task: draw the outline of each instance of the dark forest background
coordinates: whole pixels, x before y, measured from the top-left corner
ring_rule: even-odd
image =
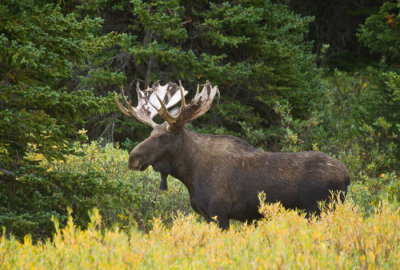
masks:
[[[383,197],[397,204],[400,199],[400,14],[400,1],[356,0],[312,1],[308,0],[290,1],[252,0],[224,1],[164,1],[118,0],[64,1],[2,0],[0,7],[0,226],[6,226],[8,232],[18,235],[30,233],[39,238],[50,235],[53,230],[51,216],[65,223],[70,208],[78,225],[85,227],[89,221],[88,211],[97,206],[106,220],[127,226],[134,223],[144,230],[152,216],[163,215],[168,220],[175,210],[190,211],[188,207],[173,203],[173,195],[157,195],[157,176],[150,174],[118,174],[116,170],[126,170],[126,152],[149,135],[150,129],[139,122],[128,119],[119,112],[113,100],[114,93],[122,87],[135,101],[137,81],[144,88],[154,82],[182,81],[183,86],[193,94],[197,85],[209,80],[221,90],[221,100],[207,114],[190,124],[190,128],[200,132],[237,135],[257,147],[269,151],[320,150],[340,159],[351,169],[352,181],[351,198],[369,214]],[[157,212],[161,205],[166,212]]]

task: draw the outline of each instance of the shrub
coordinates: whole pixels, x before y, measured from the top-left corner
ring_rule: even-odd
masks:
[[[385,174],[381,174],[378,178],[372,177],[368,177],[367,175],[363,175],[360,180],[355,182],[350,186],[349,193],[349,197],[354,203],[358,205],[363,212],[367,215],[372,215],[383,201],[387,201],[394,207],[400,207],[400,177],[395,174],[397,173],[387,173]]]
[[[38,153],[32,153],[26,158],[37,163],[29,168],[21,168],[18,178],[0,181],[0,199],[1,205],[0,226],[5,226],[8,232],[20,237],[29,233],[36,239],[50,236],[54,229],[51,222],[51,217],[55,216],[63,227],[67,219],[67,207],[71,208],[75,223],[85,229],[89,221],[89,211],[93,208],[98,208],[103,218],[104,226],[109,227],[116,223],[122,228],[127,228],[134,225],[144,230],[150,230],[152,217],[158,217],[167,223],[171,221],[176,212],[180,211],[186,213],[190,211],[187,192],[181,183],[173,179],[169,179],[169,190],[165,192],[158,191],[159,178],[153,170],[149,169],[144,172],[132,172],[127,169],[127,162],[128,156],[126,151],[113,148],[111,144],[102,147],[95,143],[76,147],[77,155],[67,155],[64,159],[50,162]]]
[[[282,150],[289,151],[319,150],[340,158],[349,168],[354,179],[363,173],[376,177],[383,173],[399,170],[400,164],[399,140],[400,129],[397,123],[400,105],[400,100],[396,94],[398,89],[397,76],[392,73],[387,74],[371,69],[359,74],[349,74],[341,72],[335,72],[324,80],[325,86],[324,98],[319,103],[310,109],[310,114],[307,120],[296,119],[292,116],[290,104],[277,104],[275,110],[281,117],[280,128],[278,132],[280,139],[279,143]]]
[[[53,239],[33,245],[30,237],[25,237],[22,244],[13,239],[0,238],[0,264],[7,269],[45,268],[112,269],[168,269],[172,268],[191,269],[308,269],[397,269],[400,262],[400,235],[398,229],[400,225],[400,209],[394,210],[386,203],[381,204],[371,216],[365,218],[359,208],[350,203],[336,205],[336,210],[323,212],[320,218],[308,220],[294,211],[281,211],[279,205],[269,205],[269,218],[258,222],[257,226],[246,225],[222,231],[214,224],[196,221],[193,215],[176,217],[172,226],[166,227],[157,218],[153,224],[153,229],[147,234],[133,229],[128,233],[117,229],[101,231],[102,225],[101,218],[98,212],[94,211],[88,229],[84,230],[77,228],[70,216],[65,229],[58,229]]]

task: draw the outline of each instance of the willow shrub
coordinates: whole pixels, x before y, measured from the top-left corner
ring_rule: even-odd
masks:
[[[58,219],[61,227],[65,226],[68,215],[67,208],[70,208],[76,224],[82,228],[86,228],[89,222],[89,212],[94,208],[98,208],[103,218],[103,226],[110,227],[115,223],[121,228],[126,228],[133,225],[147,232],[151,227],[153,217],[159,217],[167,224],[171,221],[176,212],[180,211],[186,213],[190,211],[187,191],[179,181],[169,178],[169,191],[163,192],[158,189],[160,178],[151,168],[143,172],[137,172],[129,171],[127,167],[128,155],[127,151],[115,148],[111,145],[101,146],[93,143],[85,145],[77,145],[74,150],[77,154],[67,155],[62,160],[50,161],[33,146],[30,151],[25,157],[26,163],[33,164],[32,167],[24,167],[15,179],[3,179],[0,183],[0,227],[6,227],[6,234],[12,234],[22,239],[24,235],[29,234],[36,240],[51,236],[55,229],[50,219],[54,217]]]
[[[69,172],[81,172],[85,173],[90,170],[94,170],[102,173],[108,183],[114,183],[118,188],[97,196],[100,213],[108,226],[118,223],[124,227],[129,227],[133,223],[139,226],[139,228],[146,231],[150,229],[152,225],[152,218],[157,217],[167,223],[171,222],[174,215],[178,212],[187,213],[191,211],[189,204],[189,195],[186,189],[181,182],[170,177],[168,179],[168,191],[160,191],[159,186],[161,179],[159,174],[150,167],[143,172],[138,172],[130,171],[127,166],[128,162],[128,152],[114,147],[111,143],[103,147],[94,142],[90,144],[80,146],[78,150],[82,155],[72,155],[68,156],[65,162],[61,162],[49,164],[49,168],[60,171]],[[107,184],[101,181],[96,184],[101,185]]]
[[[351,269],[355,268],[370,269],[380,268],[387,269],[396,269],[400,263],[400,224],[400,209],[394,209],[387,203],[381,204],[372,215],[365,217],[358,207],[350,203],[336,205],[335,211],[324,211],[320,218],[308,220],[294,211],[284,211],[279,204],[262,205],[261,210],[267,218],[254,225],[232,226],[228,231],[221,231],[216,225],[197,221],[193,215],[178,216],[171,227],[165,227],[159,219],[154,219],[153,228],[148,234],[134,228],[129,232],[121,232],[117,228],[102,230],[102,221],[98,211],[94,211],[88,230],[83,230],[77,227],[71,217],[65,229],[59,229],[56,222],[57,231],[52,240],[34,244],[28,235],[22,242],[4,237],[0,238],[0,263],[4,269],[25,269],[29,268],[42,269],[67,268],[76,269],[167,269],[171,268],[188,269],[322,269]]]

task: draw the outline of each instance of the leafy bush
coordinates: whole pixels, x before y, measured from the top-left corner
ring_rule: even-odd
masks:
[[[106,229],[102,231],[101,216],[94,210],[88,230],[78,229],[72,219],[68,219],[68,225],[63,229],[58,228],[56,223],[57,232],[53,239],[33,245],[30,236],[25,237],[22,244],[14,239],[0,238],[0,264],[7,269],[46,268],[113,269],[168,269],[172,268],[187,269],[212,269],[216,268],[231,269],[351,269],[359,268],[368,269],[396,269],[400,263],[400,235],[398,229],[400,225],[400,209],[395,210],[386,203],[381,204],[371,216],[365,217],[359,208],[350,203],[336,205],[336,210],[322,213],[321,218],[308,220],[294,211],[283,211],[278,204],[264,205],[262,209],[264,214],[272,213],[256,225],[245,225],[222,231],[212,224],[197,221],[192,215],[177,217],[171,227],[167,228],[157,218],[153,224],[153,228],[147,235],[133,228],[130,233]]]
[[[49,164],[56,170],[66,172],[80,172],[85,173],[89,170],[93,170],[102,173],[107,182],[121,185],[115,193],[112,192],[108,193],[106,198],[99,198],[99,202],[110,203],[110,207],[111,211],[105,215],[102,208],[98,207],[107,225],[111,225],[116,222],[126,227],[130,225],[130,219],[133,219],[141,229],[147,230],[151,228],[151,222],[154,217],[158,217],[167,222],[170,222],[177,211],[187,213],[191,211],[188,202],[189,196],[186,189],[180,181],[169,177],[169,188],[166,192],[159,191],[160,176],[150,167],[144,172],[137,172],[129,171],[127,167],[128,153],[124,150],[120,150],[109,144],[104,147],[99,146],[97,143],[93,142],[89,145],[82,145],[78,150],[82,155],[72,155],[68,156],[65,162]],[[131,199],[124,202],[124,194]],[[123,213],[117,213],[115,209],[123,209]]]
[[[383,201],[387,201],[394,207],[400,207],[400,177],[394,173],[388,173],[386,174],[382,174],[377,178],[370,177],[363,175],[360,180],[353,183],[350,187],[349,193],[349,197],[354,203],[358,205],[363,212],[367,215],[372,215]]]
[[[117,222],[123,229],[134,225],[144,230],[150,230],[152,217],[159,217],[167,223],[171,221],[177,210],[186,213],[190,211],[187,191],[180,182],[170,179],[169,189],[166,193],[158,190],[160,178],[150,169],[142,173],[130,172],[126,166],[128,157],[126,151],[116,149],[109,145],[102,147],[95,143],[88,145],[76,146],[75,151],[80,155],[67,155],[64,160],[48,161],[42,154],[32,152],[25,158],[33,164],[29,167],[21,167],[16,179],[8,179],[3,176],[0,182],[0,226],[5,226],[8,232],[21,237],[26,234],[30,234],[36,239],[50,236],[54,229],[51,222],[51,216],[56,217],[62,226],[66,222],[68,213],[66,208],[71,207],[76,224],[85,229],[89,221],[89,211],[95,207],[99,209],[103,219],[103,224],[108,227]]]
[[[324,96],[319,103],[310,108],[310,113],[308,119],[304,120],[294,118],[291,113],[291,108],[289,104],[277,104],[275,110],[281,117],[280,128],[278,132],[280,139],[279,144],[281,149],[285,151],[320,150],[340,158],[349,168],[354,178],[363,173],[375,176],[392,171],[396,171],[400,166],[400,153],[399,149],[400,127],[397,121],[400,111],[400,103],[393,94],[397,89],[397,79],[396,75],[381,74],[375,70],[371,69],[359,74],[349,74],[337,71],[325,79]]]

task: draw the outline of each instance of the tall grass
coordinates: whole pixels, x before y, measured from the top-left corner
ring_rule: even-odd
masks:
[[[148,234],[133,227],[128,233],[117,230],[102,229],[101,218],[97,210],[92,213],[90,225],[86,231],[76,227],[70,216],[67,227],[61,229],[55,224],[57,229],[53,239],[33,244],[30,237],[26,236],[22,243],[12,238],[1,237],[0,242],[0,269],[7,269],[172,269],[328,269],[400,269],[400,209],[394,209],[387,203],[382,203],[372,215],[366,216],[351,201],[336,206],[335,211],[324,211],[320,218],[308,219],[294,211],[286,211],[279,205],[262,205],[261,211],[267,218],[255,224],[236,224],[226,231],[222,231],[213,224],[201,223],[192,215],[176,217],[171,227],[165,227],[160,220],[154,219],[152,229]]]

